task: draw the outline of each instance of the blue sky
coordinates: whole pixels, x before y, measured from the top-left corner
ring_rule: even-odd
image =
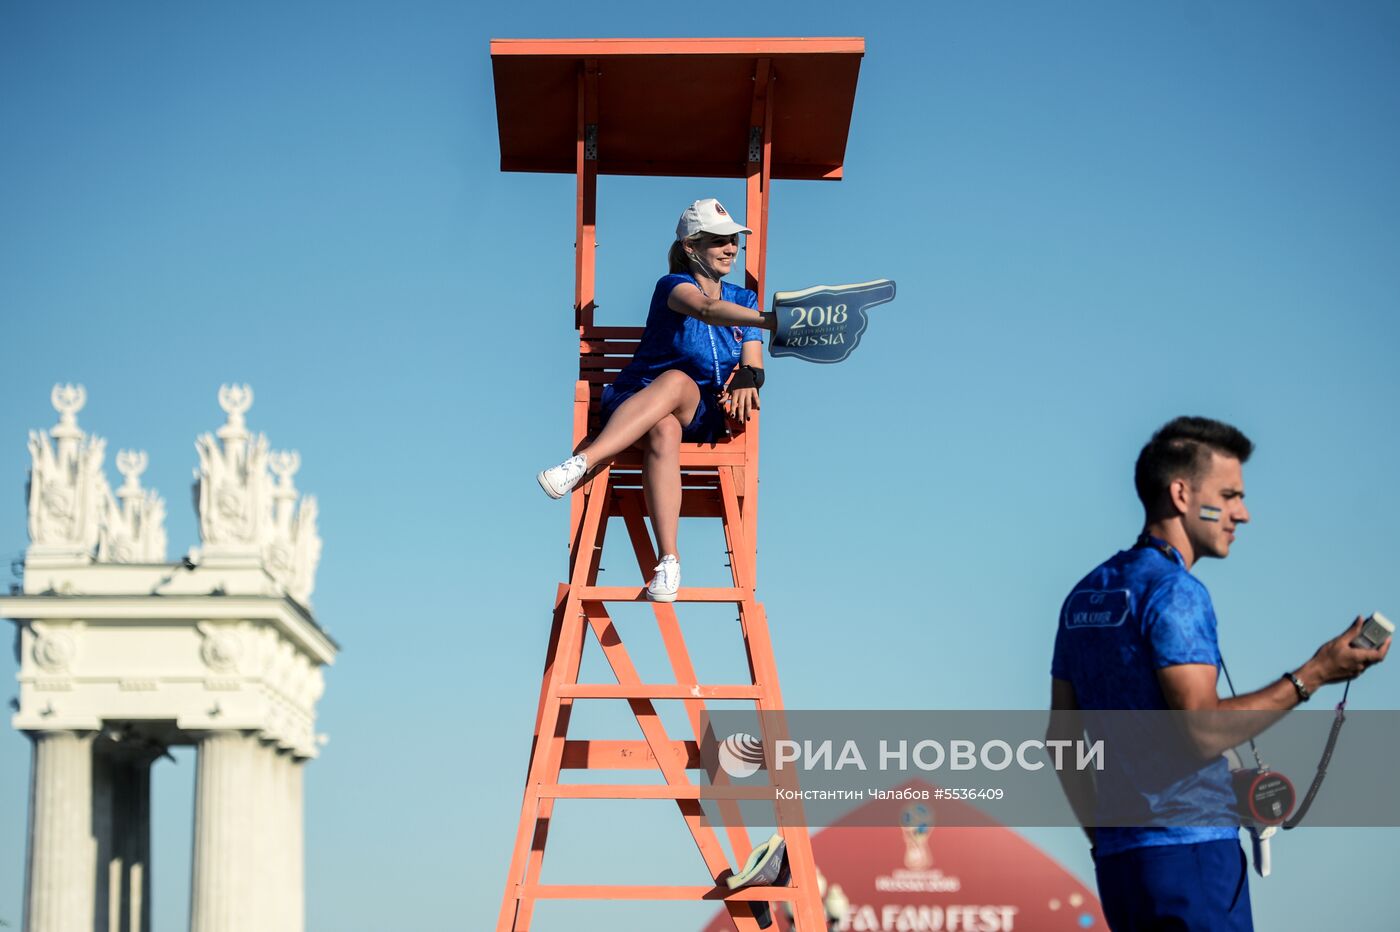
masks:
[[[172,558],[198,541],[187,492],[196,434],[219,425],[218,384],[247,381],[257,394],[249,425],[303,456],[297,486],[319,496],[325,548],[314,605],[344,649],[319,708],[331,742],[306,777],[310,930],[477,929],[494,920],[512,840],[554,585],[565,570],[566,509],[541,497],[532,473],[567,452],[572,383],[572,178],[499,173],[489,37],[860,34],[867,40],[843,182],[774,185],[769,289],[891,277],[901,288],[849,361],[835,368],[774,360],[765,394],[760,574],[788,704],[795,708],[1038,708],[1045,704],[1056,611],[1069,585],[1138,530],[1130,465],[1148,433],[1177,413],[1207,414],[1237,423],[1259,446],[1245,474],[1254,518],[1227,562],[1202,565],[1235,681],[1252,689],[1298,664],[1358,612],[1400,612],[1395,351],[1400,348],[1400,6],[1362,3],[816,3],[761,6],[384,3],[12,3],[0,8],[0,305],[6,351],[0,375],[0,546],[8,560],[24,552],[25,431],[53,424],[48,389],[59,380],[87,385],[82,424],[117,447],[149,450],[147,481],[168,499]],[[1258,926],[1387,928],[1388,903],[1335,895],[1394,852],[1396,832],[1312,829],[1278,844],[1274,877],[1253,886]],[[598,295],[604,323],[640,322],[680,208],[698,196],[743,202],[736,181],[602,178]],[[575,814],[561,822],[545,879],[611,879],[603,865],[635,865],[637,881],[694,883],[694,850],[659,808],[655,819]],[[182,751],[156,768],[156,923],[166,929],[185,923],[194,757]],[[6,728],[0,745],[0,920],[19,921],[28,746]],[[710,529],[682,527],[687,580],[719,579],[724,557]],[[1400,708],[1400,678],[1383,666],[1352,690],[1356,707]],[[1092,865],[1072,830],[1029,834],[1087,880]],[[721,618],[690,636],[734,667],[737,638]],[[581,908],[572,928],[605,928],[620,912]],[[616,736],[627,720],[601,712],[578,727]],[[709,911],[661,913],[682,928]]]

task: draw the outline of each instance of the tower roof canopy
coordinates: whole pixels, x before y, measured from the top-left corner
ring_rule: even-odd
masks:
[[[693,38],[689,39],[643,39],[491,40],[502,171],[575,172],[578,138],[579,74],[585,60],[598,62],[597,120],[598,170],[602,174],[735,177],[746,175],[755,79],[760,60],[769,59],[772,72],[772,177],[787,179],[840,179],[864,42],[862,38]]]

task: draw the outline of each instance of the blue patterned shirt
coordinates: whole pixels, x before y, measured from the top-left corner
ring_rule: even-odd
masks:
[[[762,329],[755,327],[712,325],[669,309],[668,300],[673,289],[682,282],[698,286],[693,276],[686,274],[669,274],[658,280],[650,305],[644,333],[633,359],[618,375],[614,383],[618,390],[636,390],[648,384],[663,372],[672,369],[679,369],[691,377],[703,393],[713,396],[721,390],[741,358],[741,346],[745,342],[762,340]],[[757,309],[757,295],[754,291],[721,281],[721,300]]]
[[[1051,676],[1072,683],[1081,710],[1167,710],[1156,673],[1164,667],[1182,664],[1220,665],[1215,615],[1208,591],[1185,567],[1178,554],[1157,549],[1165,543],[1153,539],[1153,545],[1121,551],[1099,566],[1075,586],[1063,604],[1053,655]],[[1221,757],[1195,771],[1166,781],[1161,776],[1181,769],[1181,754],[1132,734],[1094,734],[1093,716],[1086,715],[1091,738],[1105,738],[1105,769],[1097,779],[1100,812],[1141,814],[1143,828],[1100,827],[1096,832],[1096,850],[1101,855],[1148,845],[1185,844],[1239,837],[1228,765]],[[1115,745],[1132,748],[1131,754],[1113,754]],[[1161,726],[1154,721],[1152,730],[1160,734]]]

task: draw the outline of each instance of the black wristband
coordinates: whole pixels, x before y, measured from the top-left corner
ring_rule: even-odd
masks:
[[[1294,673],[1285,671],[1281,677],[1287,680],[1293,685],[1301,703],[1306,702],[1311,698],[1311,692]]]
[[[764,372],[763,368],[747,365],[742,365],[737,369],[728,386],[730,391],[741,388],[752,388],[760,391],[764,381]]]

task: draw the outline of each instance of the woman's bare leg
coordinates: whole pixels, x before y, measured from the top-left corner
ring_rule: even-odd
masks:
[[[681,422],[674,416],[667,415],[649,431],[639,443],[643,453],[643,490],[658,548],[658,556],[675,555],[678,560],[677,534],[682,495],[679,458],[682,430]]]
[[[694,417],[700,398],[699,391],[693,379],[680,370],[667,370],[648,385],[627,399],[616,409],[599,435],[577,452],[585,455],[590,469],[601,466],[638,441],[664,420],[669,418],[677,422],[678,426],[689,424]]]
[[[575,452],[585,457],[590,471],[605,465],[628,447],[636,445],[643,453],[642,471],[644,494],[660,556],[678,555],[677,538],[682,495],[679,460],[683,426],[693,420],[700,401],[699,391],[693,379],[680,370],[668,370],[620,404],[599,434]],[[579,479],[581,473],[567,473],[568,462],[540,474],[540,483],[553,498],[562,497]],[[556,471],[563,474],[551,478]]]

